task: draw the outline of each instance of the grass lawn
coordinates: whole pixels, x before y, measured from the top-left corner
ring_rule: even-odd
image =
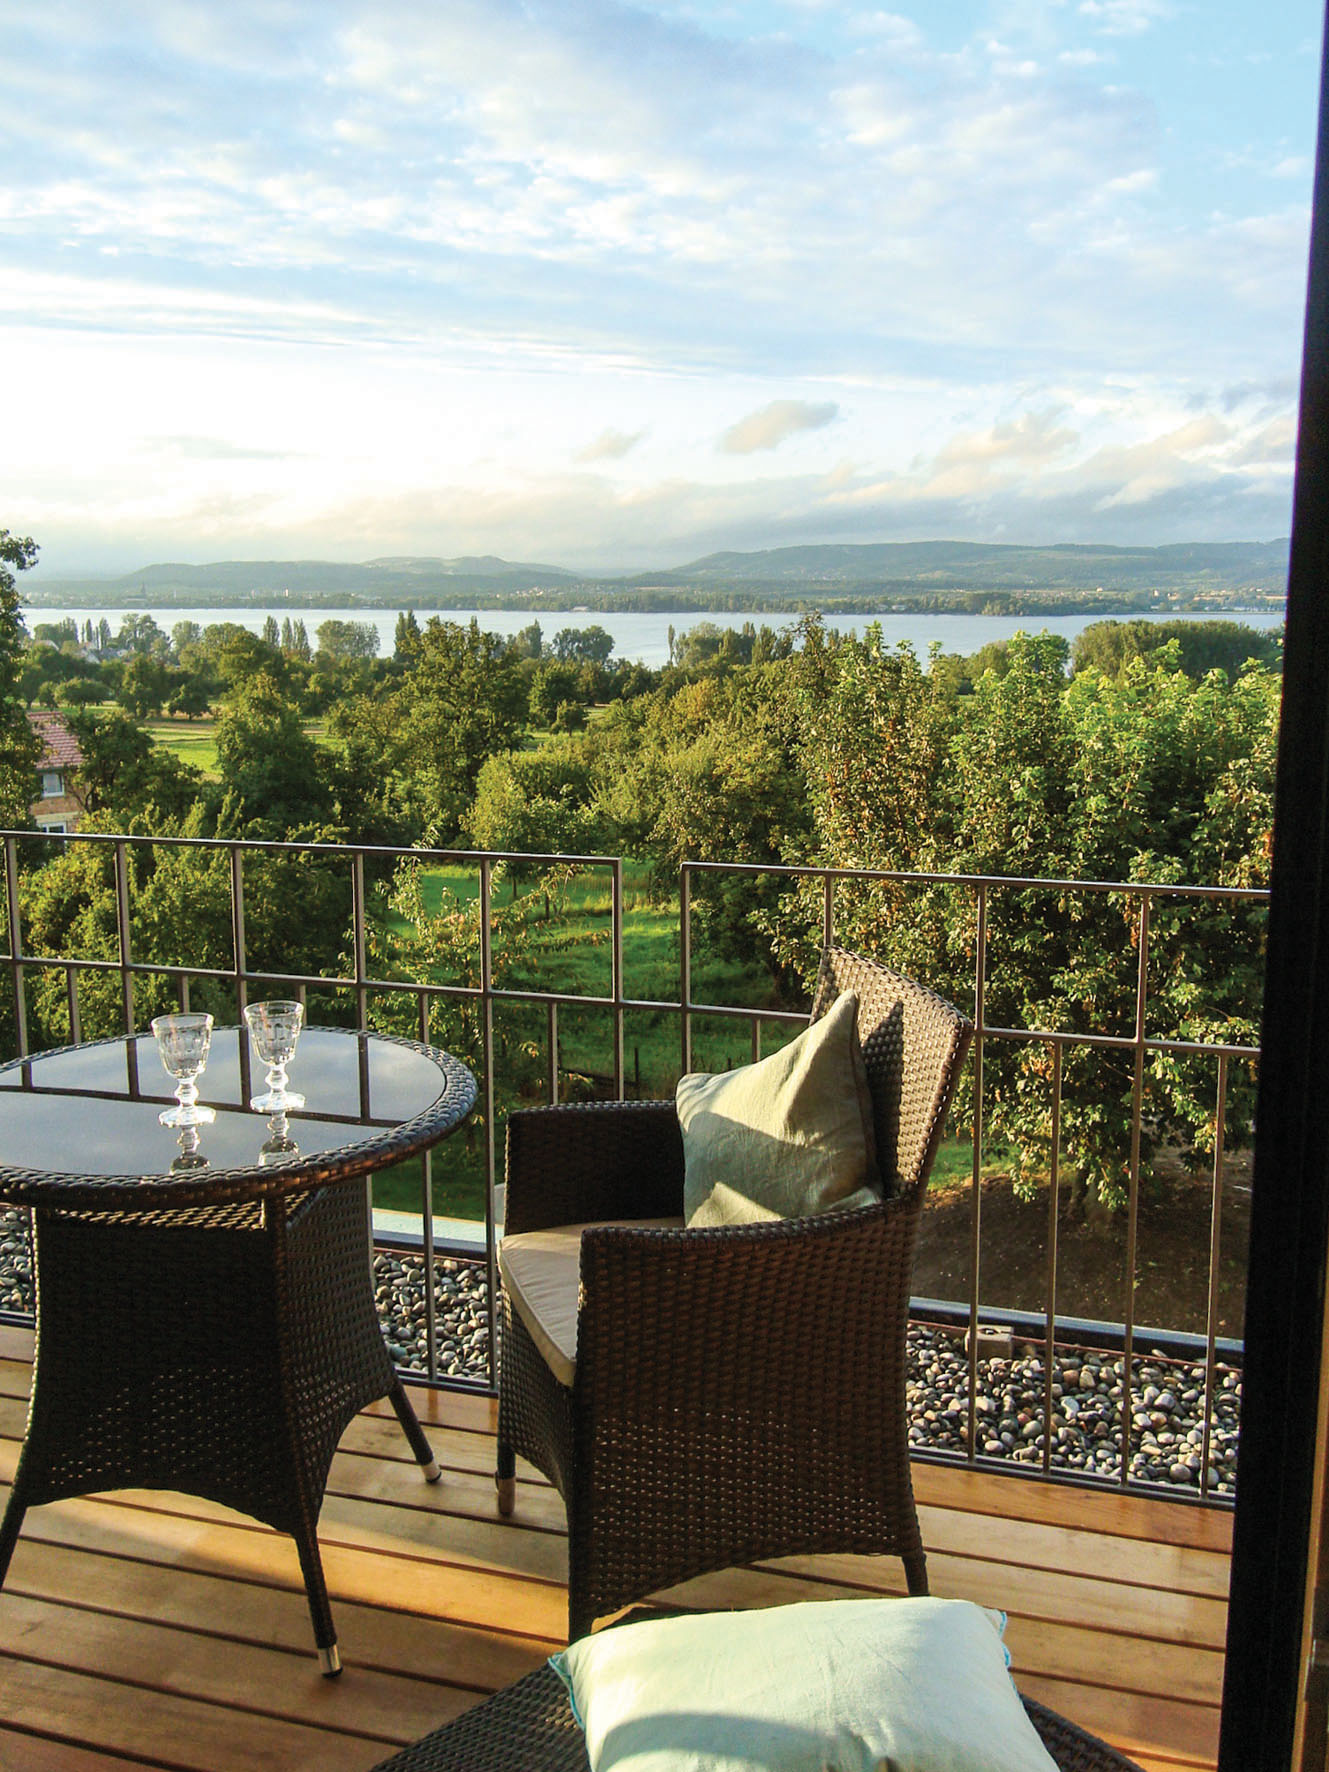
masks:
[[[204,775],[215,779],[219,775],[215,737],[215,718],[209,715],[190,720],[167,718],[144,722],[145,728],[156,743],[202,771]],[[303,722],[304,730],[317,744],[325,741],[325,723],[320,719]]]
[[[197,767],[207,776],[216,778],[219,774],[215,738],[215,720],[210,716],[189,720],[167,719],[145,723],[145,728],[157,744],[170,751],[183,761]]]

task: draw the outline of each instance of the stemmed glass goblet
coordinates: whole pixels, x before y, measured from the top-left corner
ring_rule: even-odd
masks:
[[[151,1024],[164,1070],[177,1080],[175,1107],[163,1110],[159,1116],[160,1124],[173,1127],[187,1127],[210,1123],[216,1119],[216,1109],[199,1103],[196,1079],[205,1069],[213,1027],[213,1016],[205,1013],[174,1013],[156,1017]]]
[[[269,1067],[266,1073],[267,1091],[251,1098],[250,1105],[253,1109],[270,1114],[283,1113],[301,1108],[306,1104],[304,1095],[288,1090],[286,1067],[293,1057],[303,1021],[303,1005],[297,1000],[272,999],[248,1005],[244,1012],[252,1044],[260,1059]]]

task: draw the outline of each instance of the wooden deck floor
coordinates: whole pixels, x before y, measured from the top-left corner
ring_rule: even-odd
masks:
[[[491,1406],[483,1399],[416,1393],[445,1476],[436,1487],[423,1484],[386,1404],[358,1417],[342,1442],[321,1520],[321,1543],[347,1670],[338,1682],[319,1677],[295,1556],[290,1542],[217,1506],[180,1495],[128,1492],[55,1504],[30,1511],[0,1603],[0,1766],[7,1772],[120,1772],[137,1765],[196,1772],[365,1772],[382,1757],[535,1666],[560,1643],[565,1616],[563,1510],[553,1490],[525,1470],[513,1524],[499,1523],[493,1510]],[[1212,1765],[1216,1749],[1231,1522],[1222,1514],[921,1465],[915,1470],[933,1591],[1005,1608],[1015,1673],[1021,1688],[1120,1745],[1151,1772]],[[836,1557],[789,1561],[694,1582],[668,1596],[677,1604],[744,1606],[903,1588],[895,1560]],[[24,1427],[32,1337],[0,1326],[0,1478],[11,1478]]]

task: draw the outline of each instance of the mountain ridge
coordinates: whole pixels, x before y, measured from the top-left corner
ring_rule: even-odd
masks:
[[[585,607],[666,607],[672,595],[680,609],[706,607],[705,599],[730,599],[730,607],[890,607],[899,601],[973,599],[988,594],[1035,599],[1072,596],[1100,607],[1100,599],[1122,599],[1124,608],[1249,592],[1266,600],[1283,596],[1290,543],[1280,539],[1266,542],[1183,543],[1137,548],[1079,543],[1036,546],[951,541],[825,544],[714,553],[673,568],[643,571],[582,573],[557,565],[505,560],[497,556],[382,556],[360,563],[311,560],[233,560],[199,563],[159,562],[113,577],[34,577],[27,581],[34,600],[164,604],[180,600],[277,603],[308,599],[388,606],[464,607],[513,600],[517,606],[569,606],[568,598],[585,598]]]

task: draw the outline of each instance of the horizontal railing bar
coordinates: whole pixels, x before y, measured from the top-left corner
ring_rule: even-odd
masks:
[[[517,852],[372,845],[354,845],[341,842],[304,842],[274,839],[157,835],[122,835],[81,831],[60,834],[58,842],[111,845],[121,843],[130,847],[177,847],[205,849],[340,855],[473,863],[488,862],[510,862],[523,865],[558,864],[612,869],[617,858],[609,855],[556,852]],[[0,829],[0,838],[12,836],[32,842],[51,841],[32,830]]]
[[[807,1020],[805,1012],[759,1007],[606,996],[493,987],[488,995],[492,1001],[649,1013],[690,1014],[712,1018],[796,1025]],[[359,982],[374,992],[408,991],[429,997],[479,1001],[485,996],[481,986],[449,985],[372,977],[359,981],[351,977],[246,971],[243,978],[251,984],[280,984],[327,990],[354,989]],[[23,969],[52,969],[234,982],[234,970],[134,960],[125,967],[114,961],[77,959],[24,953],[14,964]],[[1131,1037],[1039,1028],[1023,1029],[987,1024],[983,1032],[989,1037],[1007,1041],[1134,1051],[1138,1043]],[[1256,1060],[1260,1055],[1258,1046],[1173,1040],[1151,1037],[1142,1042],[1146,1052]]]
[[[1145,1051],[1186,1055],[1221,1056],[1257,1059],[1260,1055],[1258,1047],[1240,1046],[1171,1040],[1149,1037],[1140,1042],[1129,1036],[1114,1036],[1064,1030],[1017,1029],[985,1025],[985,1035],[1009,1041],[1067,1046],[1072,1045],[1135,1051],[1138,1046]]]
[[[835,868],[804,864],[753,864],[706,861],[686,861],[680,865],[686,871],[739,874],[763,874],[821,879],[894,882],[905,884],[936,884],[972,887],[1007,887],[1018,890],[1040,889],[1128,894],[1142,894],[1248,902],[1268,902],[1268,888],[1237,888],[1141,882],[1114,882],[1069,878],[1027,877],[955,873],[934,873],[858,868]]]
[[[1055,1338],[1062,1345],[1091,1347],[1119,1353],[1123,1352],[1123,1325],[1059,1314],[1052,1316]],[[1178,1360],[1203,1361],[1209,1344],[1204,1334],[1134,1325],[1135,1340]],[[1045,1338],[1048,1319],[1045,1313],[980,1305],[980,1323],[1012,1329],[1017,1338],[1041,1345]],[[960,1331],[969,1328],[969,1308],[926,1297],[914,1296],[910,1302],[910,1319]],[[1240,1339],[1215,1337],[1214,1350],[1227,1364],[1241,1366],[1245,1346]]]
[[[686,861],[680,865],[685,871],[727,874],[763,874],[789,877],[1040,890],[1149,895],[1258,903],[1268,902],[1269,889],[1220,887],[1184,884],[912,871],[857,868],[834,868],[803,864],[768,864]],[[552,864],[613,869],[615,856],[553,852],[519,852],[291,842],[273,839],[234,839],[169,836],[123,836],[94,832],[76,832],[61,836],[60,842],[145,847],[170,847],[275,853],[326,854],[479,864],[483,861],[535,866]],[[0,829],[0,835],[41,841],[40,833]]]

